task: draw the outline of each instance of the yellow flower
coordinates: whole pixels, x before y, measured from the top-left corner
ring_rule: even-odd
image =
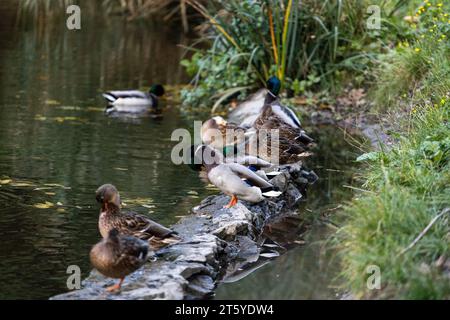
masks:
[[[441,105],[444,105],[446,101],[445,97],[444,99],[443,97],[440,102]]]
[[[415,50],[414,48],[415,52],[420,52],[422,50],[419,48],[415,48]]]
[[[442,7],[443,5],[444,4],[441,3],[437,4],[437,7]]]

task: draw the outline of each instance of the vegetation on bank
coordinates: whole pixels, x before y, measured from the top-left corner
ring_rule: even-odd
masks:
[[[194,0],[187,1],[207,19],[204,37],[207,49],[193,47],[194,55],[182,62],[188,72],[193,78],[193,87],[182,91],[182,99],[186,105],[212,105],[211,100],[220,101],[238,92],[241,98],[245,98],[249,92],[261,87],[269,76],[275,74],[282,80],[284,90],[289,96],[302,94],[320,89],[331,90],[350,79],[357,85],[361,85],[366,78],[370,76],[367,72],[369,66],[375,61],[378,54],[386,51],[400,27],[394,23],[400,19],[396,13],[402,8],[406,7],[405,1],[376,1],[362,0],[334,1],[296,0],[276,1],[270,0],[248,1],[210,1],[206,7]],[[387,14],[388,23],[381,23],[381,29],[367,29],[367,20],[371,14],[366,9],[374,4]]]
[[[412,32],[383,58],[372,92],[378,105],[384,110],[388,107],[405,115],[399,131],[392,135],[399,141],[390,151],[381,146],[381,151],[364,154],[358,160],[368,162],[368,166],[364,171],[364,191],[358,194],[344,211],[347,218],[337,234],[338,245],[342,259],[343,276],[351,291],[357,298],[450,299],[450,149],[450,48],[448,39],[450,32],[449,6],[437,1],[425,1],[412,16],[416,18],[410,27]],[[366,268],[371,265],[379,266],[381,273],[381,290],[369,290],[366,282],[369,275]]]

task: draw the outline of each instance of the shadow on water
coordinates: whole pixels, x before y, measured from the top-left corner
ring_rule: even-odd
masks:
[[[166,29],[160,24],[149,25],[125,24],[120,17],[104,18],[100,16],[83,17],[82,31],[67,31],[64,23],[38,32],[31,27],[15,28],[11,17],[16,14],[2,2],[0,6],[1,21],[0,40],[0,236],[2,243],[0,250],[0,298],[45,298],[66,291],[67,267],[74,264],[80,266],[84,277],[90,270],[88,255],[89,249],[99,238],[97,227],[98,209],[93,192],[103,183],[113,183],[118,187],[126,206],[166,224],[174,223],[210,192],[189,168],[176,166],[169,160],[172,143],[169,136],[174,128],[191,127],[191,121],[179,113],[175,106],[165,101],[162,118],[121,119],[105,117],[102,111],[105,103],[99,95],[103,90],[125,88],[148,88],[152,83],[179,84],[187,80],[179,63],[184,51],[176,45],[189,43],[180,31]],[[284,298],[331,297],[328,274],[320,269],[319,245],[295,248],[239,282],[220,286],[217,298]],[[314,212],[333,206],[350,196],[347,190],[342,191],[341,184],[348,183],[352,174],[345,169],[353,157],[348,146],[334,128],[322,128],[314,134],[324,140],[311,166],[322,178],[311,191],[305,208]],[[319,231],[308,234],[321,240],[327,232],[319,227]]]

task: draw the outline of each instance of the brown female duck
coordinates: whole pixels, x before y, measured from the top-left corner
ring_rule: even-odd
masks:
[[[126,276],[140,268],[146,261],[149,249],[148,244],[144,241],[132,236],[120,236],[118,229],[111,229],[108,233],[107,237],[103,239],[92,248],[90,252],[90,259],[94,268],[104,275],[108,277],[120,279],[120,281],[116,284],[107,288],[109,292],[120,290],[123,281]]]
[[[121,209],[121,202],[119,193],[115,186],[109,184],[105,184],[98,188],[96,192],[96,200],[102,205],[99,218],[99,230],[103,238],[107,237],[110,230],[115,229],[122,235],[127,235],[136,237],[144,240],[148,240],[153,249],[157,249],[166,245],[178,242],[178,238],[175,231],[161,225],[142,215],[132,212],[123,212]]]

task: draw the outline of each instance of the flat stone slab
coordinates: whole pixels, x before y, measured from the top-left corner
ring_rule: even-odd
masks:
[[[51,300],[88,299],[128,300],[143,299],[201,299],[213,295],[217,283],[231,266],[235,266],[237,261],[254,262],[258,260],[260,252],[259,242],[264,228],[271,219],[296,211],[300,201],[306,198],[306,188],[317,180],[315,173],[302,167],[301,163],[279,166],[280,174],[270,181],[284,192],[281,196],[255,204],[239,201],[237,205],[229,209],[223,208],[229,201],[229,197],[224,195],[210,196],[206,198],[196,207],[192,209],[192,214],[183,218],[171,228],[179,233],[182,241],[158,251],[152,259],[136,272],[126,278],[119,293],[108,293],[104,289],[118,280],[105,278],[95,270],[82,282],[83,288],[54,296]]]

